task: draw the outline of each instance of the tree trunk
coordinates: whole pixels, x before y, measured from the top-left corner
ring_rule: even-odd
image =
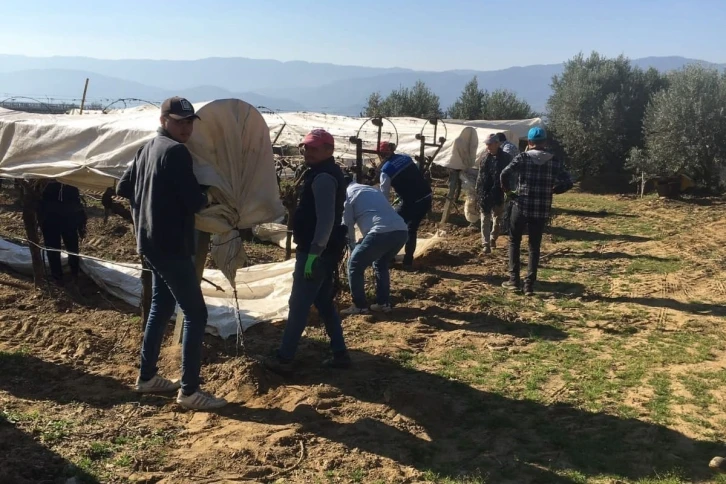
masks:
[[[34,283],[36,288],[40,288],[45,280],[44,262],[40,248],[40,242],[37,211],[40,203],[40,193],[32,182],[23,180],[21,185],[22,189],[22,216],[27,238],[30,242],[29,247],[33,269]]]

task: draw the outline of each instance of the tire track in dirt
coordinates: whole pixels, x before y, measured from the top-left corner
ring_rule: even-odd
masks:
[[[718,279],[714,279],[714,286],[715,284],[717,290],[720,294],[722,296],[726,296],[726,286],[722,280]]]
[[[1,218],[14,221],[20,223],[24,222],[23,221],[21,212],[7,212],[9,213],[4,213],[0,214],[0,218]]]

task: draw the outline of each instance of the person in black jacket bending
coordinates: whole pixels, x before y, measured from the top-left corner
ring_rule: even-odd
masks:
[[[432,207],[432,190],[430,185],[409,155],[395,153],[396,144],[384,141],[378,145],[379,157],[382,164],[380,172],[380,189],[388,200],[391,188],[395,190],[401,201],[396,210],[406,223],[408,228],[408,240],[405,246],[405,251],[403,262],[404,268],[411,268],[417,243],[417,235],[420,224]]]
[[[79,253],[79,240],[85,237],[87,219],[78,188],[52,180],[43,190],[38,215],[45,247],[56,250],[46,251],[50,271],[54,282],[59,285],[63,285],[63,274],[61,262],[61,241],[65,245],[65,249],[70,253],[75,254]],[[76,281],[79,274],[79,256],[69,254],[68,259],[72,281]]]
[[[202,341],[207,321],[207,310],[193,261],[195,249],[194,234],[194,214],[208,205],[208,198],[194,175],[191,154],[184,144],[190,139],[197,116],[192,105],[186,99],[175,97],[165,100],[161,107],[161,126],[156,137],[138,151],[134,160],[122,177],[117,188],[118,195],[130,200],[136,235],[138,252],[146,261],[152,272],[152,300],[142,346],[140,372],[135,388],[138,393],[168,392],[179,390],[176,402],[187,409],[206,410],[223,407],[227,402],[199,389]],[[157,374],[157,364],[165,327],[173,315],[178,302],[184,317],[181,382],[164,378]]]
[[[510,155],[504,151],[496,134],[491,134],[485,141],[487,151],[480,165],[477,181],[477,194],[480,207],[481,221],[481,229],[483,249],[485,254],[491,253],[492,247],[496,247],[496,241],[500,232],[500,220],[504,207],[504,194],[500,182],[500,176],[505,167],[509,165],[512,159]]]
[[[307,324],[310,308],[314,303],[329,335],[333,356],[323,362],[325,366],[336,368],[348,368],[351,363],[344,339],[340,316],[334,302],[334,271],[342,256],[346,243],[347,230],[342,222],[347,185],[342,171],[334,160],[334,137],[325,130],[316,129],[307,134],[300,145],[308,168],[304,176],[299,202],[293,218],[293,238],[296,245],[296,262],[293,275],[293,283],[289,304],[289,313],[281,343],[275,354],[265,359],[264,364],[270,370],[286,375],[295,369],[293,360],[300,339]]]

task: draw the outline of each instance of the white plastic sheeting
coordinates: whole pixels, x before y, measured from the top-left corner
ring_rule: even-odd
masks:
[[[435,140],[433,125],[420,118],[393,117],[383,120],[382,140],[395,142],[397,132],[398,140],[398,151],[412,156],[420,153],[420,141],[416,139],[416,135],[421,134],[425,136],[427,142],[438,142],[438,137],[446,137],[446,141],[434,160],[435,164],[448,168],[457,169],[469,168],[484,152],[486,148],[484,142],[487,136],[500,130],[466,126],[459,124],[439,123]],[[271,139],[277,138],[277,145],[297,146],[309,131],[316,128],[324,128],[332,134],[336,143],[335,156],[350,166],[355,158],[355,145],[348,140],[357,133],[364,142],[363,148],[372,150],[376,149],[378,129],[364,118],[301,112],[263,114],[269,128]],[[425,153],[431,156],[437,149],[433,147],[427,147]],[[504,129],[506,136],[515,138],[516,133]],[[374,160],[375,156],[364,154],[364,160]]]
[[[263,321],[285,320],[288,315],[288,301],[292,286],[292,275],[294,267],[294,260],[277,263],[257,265],[237,270],[236,285],[240,310],[239,314],[243,330]],[[122,265],[81,258],[81,267],[84,273],[88,275],[104,290],[121,300],[133,306],[139,306],[141,294],[141,265],[129,264]],[[225,290],[221,292],[206,282],[201,283],[209,314],[207,331],[225,339],[237,333],[238,320],[231,286],[221,271],[206,269],[203,277]],[[0,262],[24,274],[32,275],[32,263],[30,252],[27,248],[0,239]],[[67,257],[62,254],[62,262],[66,263]]]
[[[459,120],[453,119],[447,120],[444,122],[459,125],[469,126],[494,130],[497,132],[504,132],[508,140],[512,141],[517,140],[526,140],[529,130],[533,127],[540,127],[544,128],[544,123],[540,117],[520,120]],[[512,134],[507,134],[508,131]]]
[[[187,144],[193,156],[195,174],[200,183],[208,186],[215,203],[197,214],[197,229],[214,234],[212,256],[231,281],[244,258],[241,241],[234,230],[252,227],[257,224],[276,220],[285,213],[279,195],[268,127],[258,111],[242,100],[228,99],[194,105],[201,119],[196,123],[193,135]],[[159,108],[148,106],[132,109],[80,116],[19,113],[0,109],[0,176],[18,178],[55,178],[83,189],[100,190],[114,186],[140,147],[155,136],[159,123]]]
[[[82,116],[35,114],[0,109],[0,176],[16,178],[58,178],[63,182],[76,186],[82,189],[99,190],[114,186],[115,179],[119,178],[140,147],[154,136],[159,123],[158,109],[139,108],[106,115],[101,114]]]

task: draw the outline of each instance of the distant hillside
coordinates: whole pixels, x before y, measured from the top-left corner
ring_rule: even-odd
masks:
[[[83,92],[83,88],[86,78],[90,78],[87,96],[90,101],[99,100],[110,102],[123,98],[135,98],[157,103],[174,95],[184,96],[193,102],[198,102],[224,98],[239,98],[256,106],[261,105],[286,110],[302,110],[303,106],[290,100],[270,97],[261,94],[233,92],[214,86],[199,86],[177,90],[161,88],[123,79],[105,76],[93,72],[62,69],[37,69],[21,71],[0,73],[0,95],[2,99],[20,95],[42,100],[48,98],[61,100],[68,99],[81,99]]]
[[[212,58],[189,61],[143,60],[106,60],[78,57],[60,57],[40,58],[0,55],[0,94],[38,97],[81,98],[85,77],[91,78],[88,96],[92,99],[115,99],[129,97],[158,101],[175,94],[186,96],[194,102],[226,97],[237,97],[253,104],[281,110],[306,110],[355,115],[361,111],[369,94],[378,91],[385,95],[401,86],[410,86],[419,79],[425,82],[440,96],[442,108],[447,109],[459,95],[463,87],[474,75],[478,76],[480,85],[486,89],[508,88],[529,102],[535,110],[544,111],[550,92],[550,83],[553,76],[562,72],[563,64],[524,66],[492,71],[459,70],[438,72],[393,68],[388,69],[303,62],[285,62],[239,58]],[[654,67],[662,71],[678,69],[688,64],[695,63],[724,69],[726,65],[679,57],[648,57],[631,61],[636,65],[645,68]]]

